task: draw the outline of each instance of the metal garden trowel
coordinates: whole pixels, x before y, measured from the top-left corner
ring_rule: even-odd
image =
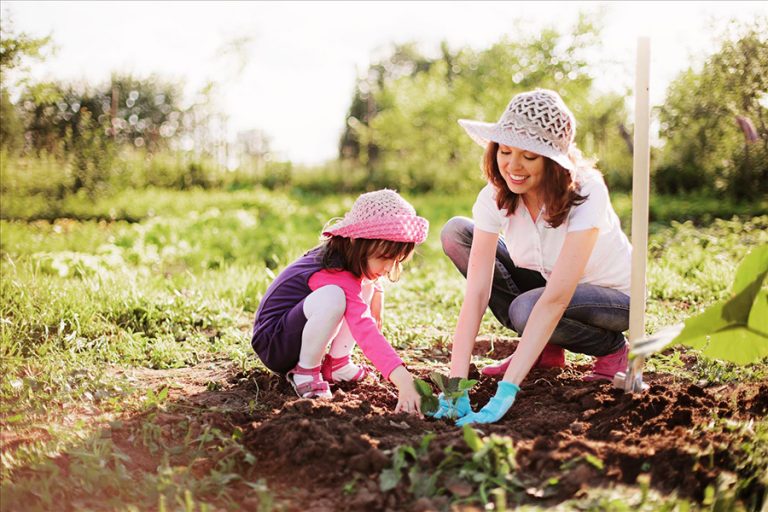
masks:
[[[646,358],[650,355],[666,347],[681,331],[684,326],[682,323],[666,327],[652,335],[634,341],[631,345],[627,371],[616,373],[613,379],[614,387],[622,389],[626,392],[640,392],[645,390],[649,387],[642,379],[643,366]]]

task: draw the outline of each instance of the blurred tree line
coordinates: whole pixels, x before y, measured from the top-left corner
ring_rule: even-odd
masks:
[[[210,126],[221,117],[211,111],[208,95],[212,85],[203,90],[191,105],[183,106],[182,90],[178,84],[153,76],[139,78],[126,74],[113,74],[108,82],[96,85],[55,82],[29,83],[27,79],[15,84],[7,83],[10,71],[17,70],[28,59],[42,57],[42,51],[50,45],[50,38],[35,38],[15,31],[5,18],[0,26],[0,63],[2,74],[0,81],[0,146],[4,159],[19,158],[2,164],[4,190],[12,186],[10,175],[20,182],[32,176],[18,176],[18,171],[27,174],[37,173],[40,180],[25,190],[33,192],[47,192],[59,197],[83,191],[90,195],[104,193],[116,188],[151,185],[176,188],[216,185],[221,168],[212,157]],[[13,85],[21,88],[20,97],[15,104],[10,101],[9,87]],[[177,150],[183,142],[197,150],[186,153]],[[11,164],[22,169],[8,169]]]
[[[10,71],[20,67],[25,59],[43,59],[42,50],[50,44],[50,37],[40,38],[32,38],[23,33],[15,35],[9,21],[4,17],[0,19],[0,121],[0,148],[15,150],[20,147],[24,127],[17,115],[8,90],[7,77]]]
[[[689,69],[679,75],[668,88],[666,101],[659,111],[660,135],[664,143],[653,180],[660,192],[672,193],[703,190],[745,199],[765,198],[768,193],[768,19],[762,18],[723,37],[720,49],[706,60],[701,70]]]
[[[483,51],[460,49],[453,52],[443,43],[439,57],[426,57],[411,44],[396,46],[389,57],[370,66],[367,75],[359,78],[347,117],[347,127],[340,140],[340,158],[365,171],[370,188],[386,185],[415,190],[476,188],[481,151],[455,122],[460,118],[496,121],[513,94],[538,87],[557,90],[572,109],[578,121],[576,141],[587,156],[596,157],[610,187],[629,191],[632,181],[632,129],[626,105],[633,93],[599,94],[594,88],[594,68],[587,57],[600,47],[600,24],[583,15],[568,34],[549,29],[528,38],[505,39]],[[747,199],[764,198],[768,190],[768,52],[766,19],[761,19],[721,36],[721,49],[707,59],[700,70],[687,69],[669,86],[665,103],[658,111],[662,147],[654,148],[652,181],[659,193],[702,192]]]
[[[347,127],[341,138],[340,153],[342,159],[354,161],[367,170],[367,178],[373,187],[394,183],[402,188],[417,190],[476,188],[482,149],[476,146],[456,123],[461,118],[496,121],[514,94],[536,88],[550,88],[559,92],[579,120],[576,140],[586,152],[599,155],[605,175],[615,186],[626,187],[631,183],[631,154],[625,140],[627,112],[623,94],[598,95],[593,88],[593,70],[588,59],[588,52],[599,44],[600,29],[595,20],[582,15],[570,33],[564,34],[548,28],[533,36],[502,40],[487,49],[478,51],[464,48],[453,51],[443,42],[439,56],[430,58],[423,55],[411,44],[397,46],[389,58],[371,66],[366,76],[359,79],[347,118]]]
[[[107,82],[96,86],[60,83],[24,84],[18,102],[11,103],[5,76],[29,58],[40,58],[49,38],[33,38],[1,25],[0,136],[2,191],[28,180],[25,191],[61,197],[71,193],[99,194],[123,187],[161,186],[175,188],[237,186],[295,187],[318,192],[356,191],[387,186],[412,192],[477,190],[482,152],[455,122],[460,118],[496,121],[513,94],[539,87],[557,90],[578,118],[576,141],[587,156],[595,157],[612,190],[630,190],[632,166],[632,128],[628,108],[633,92],[600,93],[595,86],[595,55],[601,54],[601,19],[583,15],[565,32],[549,28],[532,35],[503,39],[486,49],[451,48],[444,42],[436,55],[425,55],[416,44],[399,44],[358,78],[339,145],[339,159],[323,166],[301,169],[288,162],[268,162],[266,137],[249,135],[238,142],[247,158],[241,158],[236,171],[224,169],[227,152],[212,144],[211,127],[222,122],[202,92],[192,105],[184,107],[179,86],[156,77],[142,78],[116,74]],[[652,182],[657,191],[668,193],[702,193],[748,200],[764,197],[768,191],[768,28],[765,18],[720,35],[720,49],[698,69],[686,69],[668,88],[666,101],[655,113],[659,122],[661,146],[652,151]]]

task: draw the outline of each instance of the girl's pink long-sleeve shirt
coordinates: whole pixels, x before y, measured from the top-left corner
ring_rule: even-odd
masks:
[[[344,292],[346,300],[346,308],[344,318],[348,324],[351,333],[363,353],[382,374],[387,380],[393,370],[404,363],[379,330],[371,313],[369,306],[362,297],[362,280],[347,271],[338,271],[322,270],[313,274],[307,282],[312,291],[327,285],[335,285],[340,287]]]

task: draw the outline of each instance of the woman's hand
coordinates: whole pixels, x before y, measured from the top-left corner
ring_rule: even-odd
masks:
[[[498,385],[496,394],[490,400],[481,410],[476,413],[471,413],[459,419],[456,423],[457,426],[461,426],[474,423],[493,423],[501,419],[511,407],[513,405],[517,392],[521,389],[515,384],[510,382],[500,381]]]
[[[421,402],[421,398],[416,389],[413,377],[404,366],[400,365],[390,375],[390,380],[395,384],[398,389],[398,402],[395,408],[394,413],[405,412],[423,417],[420,410]]]
[[[444,418],[451,419],[456,419],[461,418],[472,412],[467,392],[466,391],[456,400],[455,404],[452,400],[446,399],[443,393],[438,394],[438,400],[439,406],[437,411],[430,415],[436,419],[440,419]]]
[[[370,305],[371,313],[374,319],[379,330],[381,332],[383,325],[384,296],[383,291],[374,288],[374,291],[372,296]]]

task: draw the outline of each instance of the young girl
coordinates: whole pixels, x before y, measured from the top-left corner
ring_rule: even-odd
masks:
[[[622,230],[601,174],[582,158],[574,143],[576,121],[556,91],[538,90],[515,95],[497,123],[460,120],[461,127],[485,149],[483,168],[488,184],[481,190],[473,208],[473,219],[455,217],[446,224],[441,235],[444,251],[467,279],[465,296],[456,327],[451,360],[451,376],[466,377],[475,340],[484,311],[488,306],[499,321],[522,336],[516,351],[510,358],[483,370],[486,375],[504,375],[493,398],[478,413],[472,413],[466,394],[455,405],[441,398],[438,416],[460,416],[458,424],[495,422],[501,419],[514,402],[519,386],[532,367],[564,367],[564,349],[597,357],[587,380],[611,380],[615,372],[626,369],[628,348],[623,332],[628,328],[631,247]]]
[[[429,221],[416,215],[415,209],[393,190],[381,190],[360,195],[344,218],[323,231],[324,241],[287,267],[268,288],[257,310],[251,345],[269,370],[284,374],[299,396],[303,398],[331,398],[330,384],[334,382],[363,380],[369,369],[351,362],[350,354],[356,343],[379,371],[397,386],[399,394],[395,412],[419,413],[420,400],[413,383],[413,378],[397,354],[380,332],[383,301],[383,290],[378,282],[384,275],[393,281],[398,280],[403,262],[410,257],[416,245],[425,241]]]

